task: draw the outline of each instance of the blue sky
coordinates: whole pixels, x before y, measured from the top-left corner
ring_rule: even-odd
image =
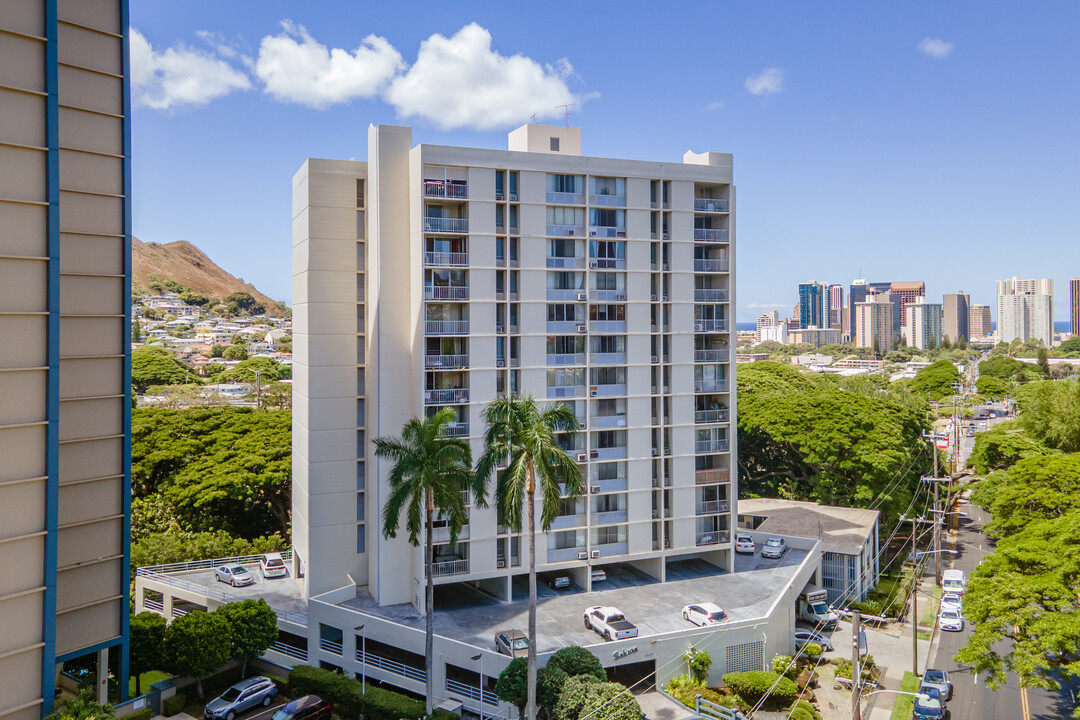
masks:
[[[412,124],[414,142],[505,148],[505,133],[534,114],[561,122],[559,103],[575,102],[570,123],[583,129],[584,154],[677,162],[686,149],[734,152],[738,203],[738,320],[751,320],[767,308],[790,312],[800,281],[925,280],[930,297],[965,289],[976,303],[994,304],[994,280],[1014,275],[1055,278],[1055,319],[1065,319],[1069,277],[1080,276],[1080,42],[1080,4],[1070,1],[1020,5],[1002,2],[658,3],[407,3],[132,0],[133,56],[134,233],[145,242],[189,241],[272,297],[290,300],[291,177],[307,156],[365,159],[368,123]]]

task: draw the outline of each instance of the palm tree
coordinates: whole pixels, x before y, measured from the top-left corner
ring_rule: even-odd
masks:
[[[536,719],[536,613],[537,605],[534,502],[538,475],[542,494],[541,524],[545,533],[559,513],[563,494],[573,497],[579,494],[581,486],[581,469],[556,440],[555,433],[562,431],[574,433],[579,426],[576,416],[568,405],[560,403],[540,406],[531,394],[524,397],[501,396],[487,405],[484,412],[486,426],[485,447],[476,469],[477,478],[485,480],[505,461],[509,464],[497,473],[496,496],[506,524],[520,531],[522,504],[528,509],[526,518],[529,540],[529,595],[526,717],[530,720]]]
[[[401,513],[405,511],[409,542],[415,547],[419,546],[419,537],[423,526],[425,535],[426,619],[426,695],[427,715],[433,711],[433,522],[437,512],[446,519],[451,544],[456,543],[458,533],[469,518],[461,491],[472,489],[477,505],[486,506],[485,487],[472,472],[472,456],[468,439],[447,436],[445,427],[457,417],[453,408],[443,407],[435,415],[423,419],[413,418],[404,424],[400,438],[383,436],[374,439],[376,456],[390,460],[393,464],[388,478],[389,494],[383,509],[383,535],[389,539],[396,536]]]

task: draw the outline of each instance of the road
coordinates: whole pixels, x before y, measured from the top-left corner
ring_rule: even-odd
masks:
[[[954,687],[954,697],[948,704],[952,720],[1063,720],[1070,717],[1080,695],[1080,681],[1075,680],[1057,692],[1035,688],[1022,689],[1017,686],[1016,677],[1011,674],[1006,685],[994,692],[986,686],[984,677],[975,676],[953,659],[970,634],[970,629],[966,627],[962,633],[950,632],[941,633],[935,657],[930,666],[949,671]],[[993,541],[982,534],[981,529],[990,518],[989,514],[970,504],[962,503],[959,509],[964,513],[954,545],[958,552],[952,565],[970,575],[983,556],[993,551]],[[1009,641],[1004,641],[994,648],[999,653],[1008,653]]]

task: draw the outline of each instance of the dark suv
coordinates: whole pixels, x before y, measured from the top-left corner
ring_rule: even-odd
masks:
[[[330,703],[315,695],[306,695],[286,704],[273,715],[271,720],[329,720],[331,713]]]

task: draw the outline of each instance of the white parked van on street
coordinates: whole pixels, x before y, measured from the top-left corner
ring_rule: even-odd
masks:
[[[966,585],[966,577],[963,571],[956,569],[949,569],[944,571],[942,578],[942,586],[945,593],[954,593],[959,595],[963,595]]]

